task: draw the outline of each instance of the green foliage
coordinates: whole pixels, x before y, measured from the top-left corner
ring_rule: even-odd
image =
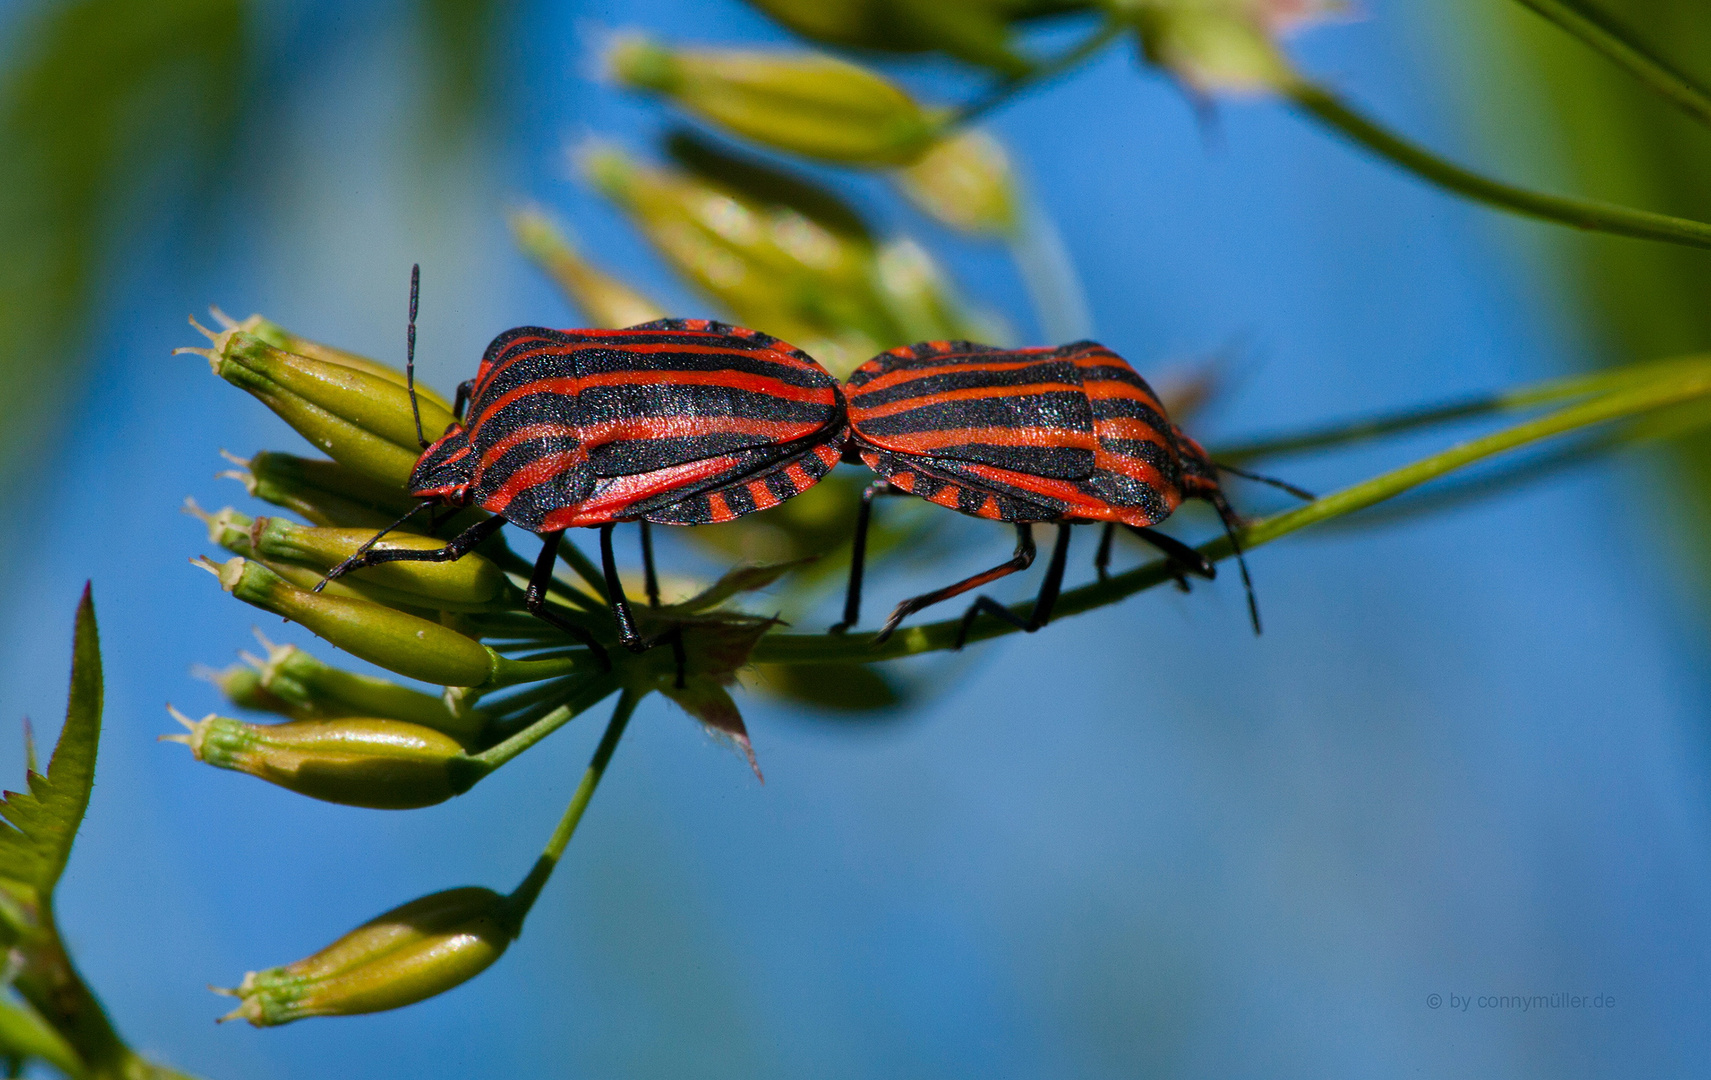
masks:
[[[65,866],[92,790],[102,711],[102,674],[98,635],[90,592],[87,587],[77,610],[70,693],[65,723],[45,775],[28,774],[28,793],[7,793],[0,805],[0,814],[12,827],[0,829],[0,881],[27,891],[30,901],[46,904]]]

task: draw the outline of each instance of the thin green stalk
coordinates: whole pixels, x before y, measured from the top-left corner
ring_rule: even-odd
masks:
[[[1035,65],[1024,73],[1002,83],[984,97],[961,108],[947,121],[947,126],[960,126],[971,122],[1013,100],[1023,90],[1039,85],[1071,70],[1101,51],[1121,34],[1126,27],[1116,21],[1107,21],[1094,33],[1064,53]]]
[[[1480,460],[1560,434],[1711,395],[1711,363],[1672,376],[1651,378],[1457,446],[1325,497],[1303,507],[1254,522],[1239,533],[1245,551],[1305,528],[1374,505]],[[872,634],[826,635],[769,634],[760,641],[750,657],[756,663],[864,662],[891,659],[954,648],[960,618],[906,628],[883,645],[874,646]],[[1062,593],[1053,615],[1059,619],[1105,606],[1174,578],[1170,563],[1160,560],[1100,582]],[[967,640],[983,640],[1017,632],[1017,628],[990,618],[977,621]],[[1234,553],[1229,539],[1221,536],[1199,548],[1209,558],[1220,561]],[[1010,609],[1026,619],[1032,600]]]
[[[1523,5],[1566,31],[1629,72],[1649,89],[1668,100],[1699,122],[1711,126],[1711,91],[1650,50],[1630,29],[1620,24],[1608,14],[1581,0],[1517,0]]]
[[[1352,108],[1326,88],[1303,82],[1288,90],[1288,96],[1299,108],[1357,144],[1447,191],[1517,214],[1581,229],[1711,249],[1711,224],[1626,207],[1543,194],[1488,178],[1448,161],[1399,136]]]
[[[518,927],[529,911],[568,845],[642,695],[627,688],[619,698],[610,721],[570,802],[541,855],[525,878],[507,899],[512,915]]]
[[[614,676],[606,675],[592,679],[574,692],[570,699],[518,732],[489,748],[467,758],[477,779],[498,768],[532,747],[581,713],[611,694],[618,684]]]
[[[567,537],[563,537],[559,545],[558,555],[564,561],[581,577],[598,596],[602,604],[610,603],[603,572]]]
[[[1485,395],[1358,420],[1336,423],[1293,434],[1271,436],[1214,449],[1213,460],[1238,464],[1246,460],[1330,448],[1473,417],[1518,410],[1629,385],[1637,381],[1662,376],[1677,368],[1688,369],[1705,364],[1711,357],[1692,355],[1558,379],[1515,390]]]

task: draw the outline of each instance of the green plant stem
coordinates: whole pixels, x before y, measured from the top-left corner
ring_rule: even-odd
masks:
[[[528,874],[508,898],[513,919],[518,927],[534,903],[568,845],[642,695],[627,688],[620,696],[608,725],[571,800],[541,855]]]
[[[1711,361],[1711,356],[1693,355],[1559,379],[1528,387],[1325,426],[1297,433],[1268,437],[1216,448],[1211,456],[1217,461],[1238,464],[1246,460],[1330,448],[1474,417],[1519,410],[1632,384],[1636,380],[1660,377],[1676,369],[1689,369]]]
[[[1666,99],[1700,122],[1711,127],[1711,91],[1648,49],[1631,30],[1583,0],[1517,0],[1523,5],[1561,28],[1630,73],[1649,89]]]
[[[1520,215],[1587,230],[1711,249],[1711,224],[1608,204],[1543,194],[1488,178],[1448,161],[1403,138],[1355,110],[1326,88],[1303,82],[1287,90],[1288,96],[1301,110],[1361,146],[1447,191]]]
[[[572,541],[568,535],[561,539],[558,556],[577,573],[599,597],[602,606],[610,602],[603,573]],[[593,605],[589,605],[591,610],[596,610]]]
[[[1064,53],[1035,65],[1024,73],[1003,82],[984,97],[957,110],[946,122],[947,127],[960,126],[974,121],[1009,102],[1025,89],[1039,85],[1071,70],[1101,51],[1126,29],[1121,22],[1107,21],[1094,33]]]
[[[591,680],[575,691],[571,698],[524,729],[483,751],[468,757],[475,779],[479,779],[513,759],[613,692],[618,683],[612,675],[602,675]]]
[[[1650,378],[1454,447],[1320,499],[1305,506],[1252,523],[1239,533],[1243,548],[1248,551],[1299,530],[1374,505],[1475,462],[1556,435],[1711,395],[1711,364],[1704,363],[1672,376]],[[805,663],[878,661],[954,648],[960,618],[906,628],[882,645],[873,645],[873,634],[831,635],[770,634],[761,640],[749,658],[755,663]],[[1162,559],[1100,582],[1062,593],[1053,614],[1059,619],[1107,605],[1174,578],[1171,565]],[[968,636],[970,642],[1017,632],[1017,628],[990,618],[977,621]],[[1220,561],[1234,553],[1229,538],[1220,537],[1199,548],[1209,558]],[[1010,609],[1025,618],[1031,610],[1031,600]]]

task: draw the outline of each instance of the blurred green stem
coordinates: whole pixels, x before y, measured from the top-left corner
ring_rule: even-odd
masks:
[[[1626,207],[1543,194],[1488,178],[1448,161],[1399,136],[1357,111],[1328,89],[1304,81],[1289,89],[1288,96],[1300,109],[1357,144],[1442,189],[1513,213],[1585,230],[1711,249],[1711,224]]]
[[[614,712],[577,789],[549,841],[533,868],[508,899],[514,919],[519,926],[541,891],[568,845],[642,695],[631,689],[625,689],[618,700]]]
[[[1550,437],[1711,395],[1711,361],[1661,365],[1680,369],[1662,376],[1650,365],[1638,376],[1628,372],[1626,382],[1592,399],[1467,442],[1320,499],[1305,506],[1252,523],[1239,533],[1245,551],[1300,530],[1384,501],[1481,460]],[[873,634],[831,635],[768,634],[756,647],[750,659],[758,663],[860,662],[890,659],[953,648],[961,619],[904,628],[882,646],[873,645]],[[1107,605],[1174,578],[1171,565],[1161,560],[1094,584],[1062,593],[1054,615],[1059,619]],[[967,640],[983,640],[1015,632],[1018,628],[986,618],[975,624]],[[1199,548],[1209,558],[1220,561],[1234,553],[1229,538],[1220,537]],[[1032,600],[1011,608],[1022,618],[1030,614]]]
[[[957,126],[969,123],[1006,104],[1026,89],[1042,84],[1075,68],[1101,51],[1124,31],[1124,25],[1115,21],[1107,21],[1098,30],[1064,53],[1035,65],[1022,74],[1001,83],[984,97],[957,110],[947,121],[947,126]]]
[[[1518,0],[1521,4],[1560,27],[1631,74],[1649,89],[1670,101],[1698,121],[1711,127],[1711,91],[1650,51],[1630,30],[1584,0]]]
[[[1692,356],[1559,379],[1529,387],[1416,409],[1404,410],[1378,417],[1333,424],[1300,433],[1269,437],[1214,449],[1212,457],[1217,461],[1236,464],[1252,459],[1331,448],[1468,418],[1518,410],[1629,385],[1639,380],[1666,375],[1676,369],[1687,369],[1711,362],[1711,356]]]

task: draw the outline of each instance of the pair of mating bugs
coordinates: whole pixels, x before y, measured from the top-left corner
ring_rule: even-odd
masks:
[[[1214,576],[1214,567],[1200,552],[1152,528],[1187,498],[1203,498],[1215,508],[1235,544],[1235,518],[1207,452],[1170,422],[1152,389],[1122,358],[1094,342],[1008,351],[966,342],[933,341],[890,350],[865,363],[844,386],[807,354],[763,333],[710,321],[665,319],[623,329],[513,328],[491,342],[475,378],[457,388],[453,425],[421,454],[407,486],[418,508],[479,506],[493,514],[434,550],[374,548],[378,535],[327,577],[394,560],[455,561],[509,522],[540,534],[545,542],[524,595],[530,612],[581,641],[609,668],[607,651],[586,629],[555,614],[545,600],[564,530],[597,526],[606,585],[621,644],[637,653],[669,638],[683,667],[680,635],[650,639],[640,634],[616,571],[611,538],[616,522],[640,521],[649,603],[659,603],[648,523],[688,525],[724,522],[778,504],[815,484],[841,460],[864,463],[881,476],[862,496],[841,632],[858,622],[867,531],[875,496],[904,492],[970,515],[1015,524],[1017,541],[1012,558],[982,573],[898,604],[875,638],[884,642],[909,614],[1029,567],[1036,556],[1031,524],[1057,523],[1056,542],[1034,608],[1026,619],[982,595],[964,614],[958,645],[983,611],[1032,632],[1048,621],[1061,587],[1072,524],[1105,523],[1095,565],[1104,574],[1115,528],[1123,526],[1165,552],[1181,575]],[[413,280],[407,373],[412,402],[416,296]],[[1245,564],[1241,568],[1256,632],[1259,618]]]

